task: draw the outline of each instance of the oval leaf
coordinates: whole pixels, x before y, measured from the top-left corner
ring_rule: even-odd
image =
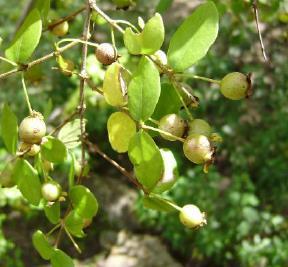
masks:
[[[131,138],[135,135],[136,131],[136,125],[135,123],[126,113],[122,112],[114,112],[109,118],[107,124],[108,133],[109,141],[113,149],[119,153],[123,153],[128,151],[128,146]]]
[[[51,223],[53,224],[57,224],[59,222],[60,218],[60,203],[58,202],[56,202],[52,205],[47,205],[47,202],[46,205],[44,207],[44,211],[46,216]]]
[[[28,15],[24,21],[22,25],[17,32],[10,46],[5,50],[5,54],[8,59],[15,62],[19,63],[23,63],[31,56],[38,44],[41,36],[42,30],[42,24],[40,14],[37,9],[33,9]]]
[[[17,118],[10,108],[8,104],[4,104],[1,117],[1,135],[3,139],[5,145],[8,151],[9,152],[14,155],[16,154],[18,135],[18,127]]]
[[[45,159],[53,163],[62,163],[65,159],[67,155],[67,151],[65,146],[60,140],[55,138],[51,136],[48,136],[47,139],[49,140],[42,145],[41,146],[41,154],[43,157]]]
[[[128,101],[129,111],[134,120],[140,121],[140,120],[144,121],[151,117],[153,113],[159,99],[161,90],[160,79],[159,73],[157,69],[152,61],[144,57],[142,57],[137,70],[133,75],[130,83],[128,89]]]
[[[43,259],[48,260],[50,259],[52,254],[54,251],[52,246],[51,246],[46,238],[46,236],[41,232],[43,231],[38,230],[33,234],[32,239],[33,245],[34,247]]]
[[[83,217],[82,217],[74,210],[72,210],[66,218],[65,221],[65,226],[67,231],[74,236],[81,238],[85,236],[83,229],[85,225],[85,221]]]
[[[136,133],[134,137],[130,141],[128,153],[130,159],[134,166],[137,179],[143,186],[149,190],[153,189],[161,178],[163,174],[163,160],[159,149],[150,135],[143,131],[139,131],[141,132]]]
[[[168,51],[168,61],[170,66],[177,72],[181,72],[188,68],[205,56],[208,51],[210,47],[214,42],[217,36],[218,32],[218,12],[216,7],[213,2],[209,1],[209,2],[199,6],[182,24],[177,30],[171,39]]]
[[[140,33],[134,33],[131,28],[126,28],[124,35],[124,43],[129,52],[130,53],[135,55],[142,54],[150,55],[155,53],[156,51],[160,49],[164,41],[165,33],[164,25],[162,18],[160,14],[156,13],[146,24],[142,32]]]
[[[51,261],[52,267],[73,267],[75,266],[72,259],[65,253],[62,251],[58,249],[55,249],[51,257]]]
[[[160,197],[152,196],[144,196],[143,199],[143,203],[144,207],[155,210],[163,212],[169,212],[177,210],[171,205],[168,203],[172,203],[171,202]]]

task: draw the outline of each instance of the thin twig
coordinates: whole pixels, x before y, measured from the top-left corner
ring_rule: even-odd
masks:
[[[91,153],[98,154],[104,159],[112,165],[117,169],[134,184],[137,188],[141,190],[146,194],[148,194],[148,191],[136,180],[132,174],[128,172],[125,168],[120,165],[114,160],[112,159],[107,155],[95,144],[94,144],[87,140],[85,140],[85,142],[88,147],[88,149]]]
[[[261,47],[262,53],[264,60],[264,61],[268,62],[268,60],[265,50],[264,42],[263,41],[262,36],[259,25],[259,14],[258,9],[257,0],[253,0],[252,6],[253,8],[255,20],[258,33],[260,45]]]

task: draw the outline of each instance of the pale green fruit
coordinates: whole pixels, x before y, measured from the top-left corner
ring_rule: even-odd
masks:
[[[233,72],[228,74],[221,80],[220,89],[221,93],[227,98],[233,100],[239,100],[245,98],[249,89],[250,84],[248,79],[247,76],[241,73],[237,72]]]
[[[160,119],[159,124],[159,129],[163,131],[167,132],[177,137],[182,137],[185,131],[186,125],[185,121],[178,115],[176,114],[168,114]],[[160,133],[161,136],[165,139],[171,141],[173,141],[178,140],[173,137],[171,137],[163,133]]]
[[[41,188],[41,192],[44,199],[50,202],[54,202],[58,200],[61,195],[62,191],[61,187],[58,183],[50,181],[43,184]]]
[[[108,43],[101,43],[96,49],[96,57],[98,61],[105,65],[109,65],[113,63],[117,60],[118,56],[117,52],[115,48],[112,44]]]
[[[108,104],[113,105],[111,106],[121,107],[127,104],[127,82],[128,84],[130,78],[129,75],[125,69],[118,63],[114,63],[110,66],[109,66],[105,74],[103,85],[103,93],[104,97]]]
[[[168,149],[160,149],[160,152],[163,160],[164,166],[164,172],[161,178],[154,189],[153,190],[154,193],[161,193],[170,189],[171,189],[178,179],[178,175],[177,164],[176,160],[172,152]]]
[[[52,30],[51,30],[53,34],[59,37],[61,37],[67,34],[69,29],[69,23],[66,21],[65,21],[61,23],[52,28]]]
[[[23,119],[19,127],[19,136],[22,142],[30,144],[39,144],[46,133],[46,127],[45,123],[42,118],[42,116],[36,113]]]
[[[213,150],[210,144],[210,142],[208,138],[204,135],[196,134],[190,134],[185,140],[183,146],[184,155],[191,161],[196,164],[200,164],[211,161],[213,156]]]
[[[194,205],[190,204],[183,206],[182,208],[179,215],[180,220],[182,224],[189,228],[194,228],[202,226],[208,222],[206,222],[205,213],[202,213],[198,207]]]
[[[130,140],[136,133],[136,125],[134,121],[127,114],[123,112],[114,112],[109,118],[107,124],[108,133],[109,141],[113,149],[119,153],[123,153],[128,151],[128,148]]]
[[[188,123],[189,131],[188,130],[188,135],[195,134],[199,134],[204,135],[208,137],[210,136],[212,130],[210,125],[209,124],[209,123],[202,119],[194,119]]]

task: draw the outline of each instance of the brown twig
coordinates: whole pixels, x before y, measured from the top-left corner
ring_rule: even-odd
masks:
[[[131,173],[130,173],[123,167],[114,160],[112,159],[107,155],[95,144],[94,144],[87,140],[85,140],[86,146],[87,144],[88,149],[91,153],[98,154],[104,159],[112,165],[117,169],[134,184],[137,188],[141,190],[146,194],[148,194],[148,192],[134,177]]]
[[[264,42],[263,41],[262,36],[259,25],[259,14],[258,9],[257,0],[253,0],[252,6],[253,8],[255,20],[258,34],[259,38],[260,45],[261,47],[262,53],[264,60],[264,61],[268,62],[268,60],[265,50]]]
[[[43,32],[47,31],[52,29],[58,25],[66,21],[70,21],[71,20],[79,14],[83,12],[85,9],[86,11],[86,7],[83,7],[79,9],[73,13],[58,20],[50,24],[49,24],[47,28],[43,29]]]

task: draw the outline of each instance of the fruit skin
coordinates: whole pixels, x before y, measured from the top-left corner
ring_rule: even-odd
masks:
[[[39,145],[35,144],[21,143],[19,150],[21,152],[23,152],[28,151],[24,154],[30,156],[34,156],[38,154],[39,153],[41,148],[40,147]]]
[[[177,181],[179,177],[178,174],[177,166],[177,162],[174,157],[173,153],[168,149],[163,148],[165,149],[160,149],[160,152],[163,159],[164,167],[164,171],[163,175],[153,190],[154,193],[161,193],[168,190],[172,188],[173,186]]]
[[[194,228],[202,226],[208,222],[206,222],[205,213],[202,213],[198,207],[194,205],[190,204],[187,205],[183,206],[180,212],[179,217],[180,220],[182,224],[189,228]]]
[[[51,29],[51,32],[55,35],[59,37],[61,37],[67,34],[69,29],[69,23],[66,21],[63,22],[55,26]]]
[[[188,123],[188,135],[195,134],[199,134],[204,135],[208,137],[211,135],[212,130],[210,125],[209,124],[209,123],[202,119],[194,119]]]
[[[186,124],[185,122],[179,115],[175,114],[168,114],[161,118],[159,122],[159,129],[163,131],[167,132],[173,135],[178,137],[182,137],[185,131]],[[167,134],[160,133],[161,136],[165,139],[171,141],[176,141],[176,139],[172,137],[165,135]]]
[[[44,199],[50,202],[54,202],[58,200],[61,195],[62,191],[62,189],[60,185],[58,183],[50,181],[43,184],[41,188],[41,192]]]
[[[117,60],[118,57],[117,52],[113,45],[109,43],[101,43],[96,49],[96,57],[98,61],[105,65],[109,65],[113,63]]]
[[[250,85],[249,78],[245,75],[241,73],[237,72],[233,72],[228,74],[221,80],[220,89],[221,93],[227,98],[233,100],[239,100],[245,98],[249,89]]]
[[[213,157],[213,150],[210,143],[209,139],[204,135],[196,134],[190,134],[185,140],[183,146],[183,151],[185,156],[191,161],[196,164],[200,164],[212,161]]]
[[[22,142],[30,144],[39,144],[46,133],[46,126],[43,120],[43,118],[41,114],[35,112],[34,114],[23,119],[19,127],[19,136]]]

